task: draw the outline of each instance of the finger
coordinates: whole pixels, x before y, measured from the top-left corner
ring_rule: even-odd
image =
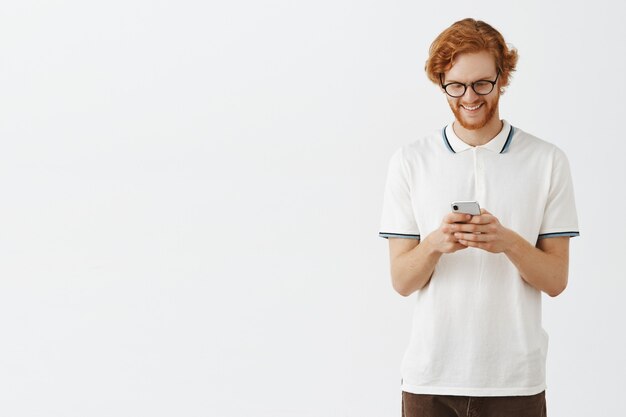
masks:
[[[478,233],[487,233],[491,230],[489,225],[476,224],[469,222],[471,223],[462,223],[451,225],[449,226],[451,231],[455,232]]]
[[[478,235],[471,233],[463,233],[457,232],[453,234],[455,235],[454,236],[459,242],[464,241],[476,241]]]
[[[476,218],[481,218],[485,216],[485,215],[489,215],[493,216],[487,209],[483,208],[481,208],[480,211],[481,214],[477,216],[473,216],[473,221]]]
[[[461,240],[458,242],[468,247],[482,248],[482,243],[478,242],[469,241],[465,240]]]
[[[452,212],[444,216],[444,223],[452,224],[454,223],[465,222],[469,221],[472,217],[472,215],[462,213],[458,213]]]
[[[476,216],[473,216],[471,220],[467,223],[478,224],[488,224],[493,222],[495,218],[493,215],[487,213]]]
[[[467,245],[460,244],[459,242],[455,242],[450,248],[451,253],[452,252],[464,249],[468,248],[467,247]]]
[[[454,237],[459,241],[463,240],[467,241],[478,242],[489,242],[493,240],[494,236],[487,234],[464,233],[456,232],[455,234],[454,232]]]

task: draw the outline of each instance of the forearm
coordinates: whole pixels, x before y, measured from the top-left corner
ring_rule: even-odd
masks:
[[[392,264],[391,276],[394,289],[403,296],[407,296],[424,287],[429,281],[433,273],[434,269],[442,254],[434,249],[429,240],[427,237],[411,250],[398,256]]]
[[[565,288],[567,284],[568,270],[568,260],[556,255],[548,253],[534,246],[517,234],[513,232],[512,243],[504,252],[511,262],[515,265],[523,279],[529,284],[535,288],[548,294],[553,297],[559,295]]]

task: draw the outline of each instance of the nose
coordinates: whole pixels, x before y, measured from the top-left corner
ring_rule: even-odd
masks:
[[[469,101],[472,101],[479,97],[478,96],[471,86],[467,86],[466,90],[464,94],[461,98],[465,98]]]

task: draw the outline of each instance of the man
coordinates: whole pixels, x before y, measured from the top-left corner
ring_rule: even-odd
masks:
[[[545,417],[545,365],[548,337],[541,324],[541,291],[555,298],[566,288],[568,274],[569,238],[579,235],[572,183],[567,158],[560,149],[500,119],[498,104],[517,62],[517,51],[508,48],[501,34],[485,22],[466,19],[455,23],[438,36],[431,46],[426,68],[428,78],[439,86],[454,114],[453,123],[396,151],[390,161],[384,199],[380,236],[388,239],[393,288],[402,295],[416,294],[412,335],[402,363],[402,410],[405,417],[473,416],[490,417]],[[482,208],[479,215],[462,214],[451,211],[451,203],[457,201],[477,201]]]

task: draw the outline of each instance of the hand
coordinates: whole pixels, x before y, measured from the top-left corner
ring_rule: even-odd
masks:
[[[453,225],[452,228],[455,239],[462,245],[482,249],[492,253],[500,253],[509,249],[514,243],[516,234],[512,230],[508,229],[501,225],[497,218],[490,213],[486,209],[481,209],[481,215],[473,216],[471,220],[465,223]]]
[[[426,238],[435,250],[440,253],[453,253],[459,250],[466,249],[467,245],[460,244],[457,238],[455,238],[453,234],[455,230],[461,230],[453,228],[456,222],[468,222],[472,217],[471,215],[451,212],[444,217],[441,226],[436,230],[429,234]]]

